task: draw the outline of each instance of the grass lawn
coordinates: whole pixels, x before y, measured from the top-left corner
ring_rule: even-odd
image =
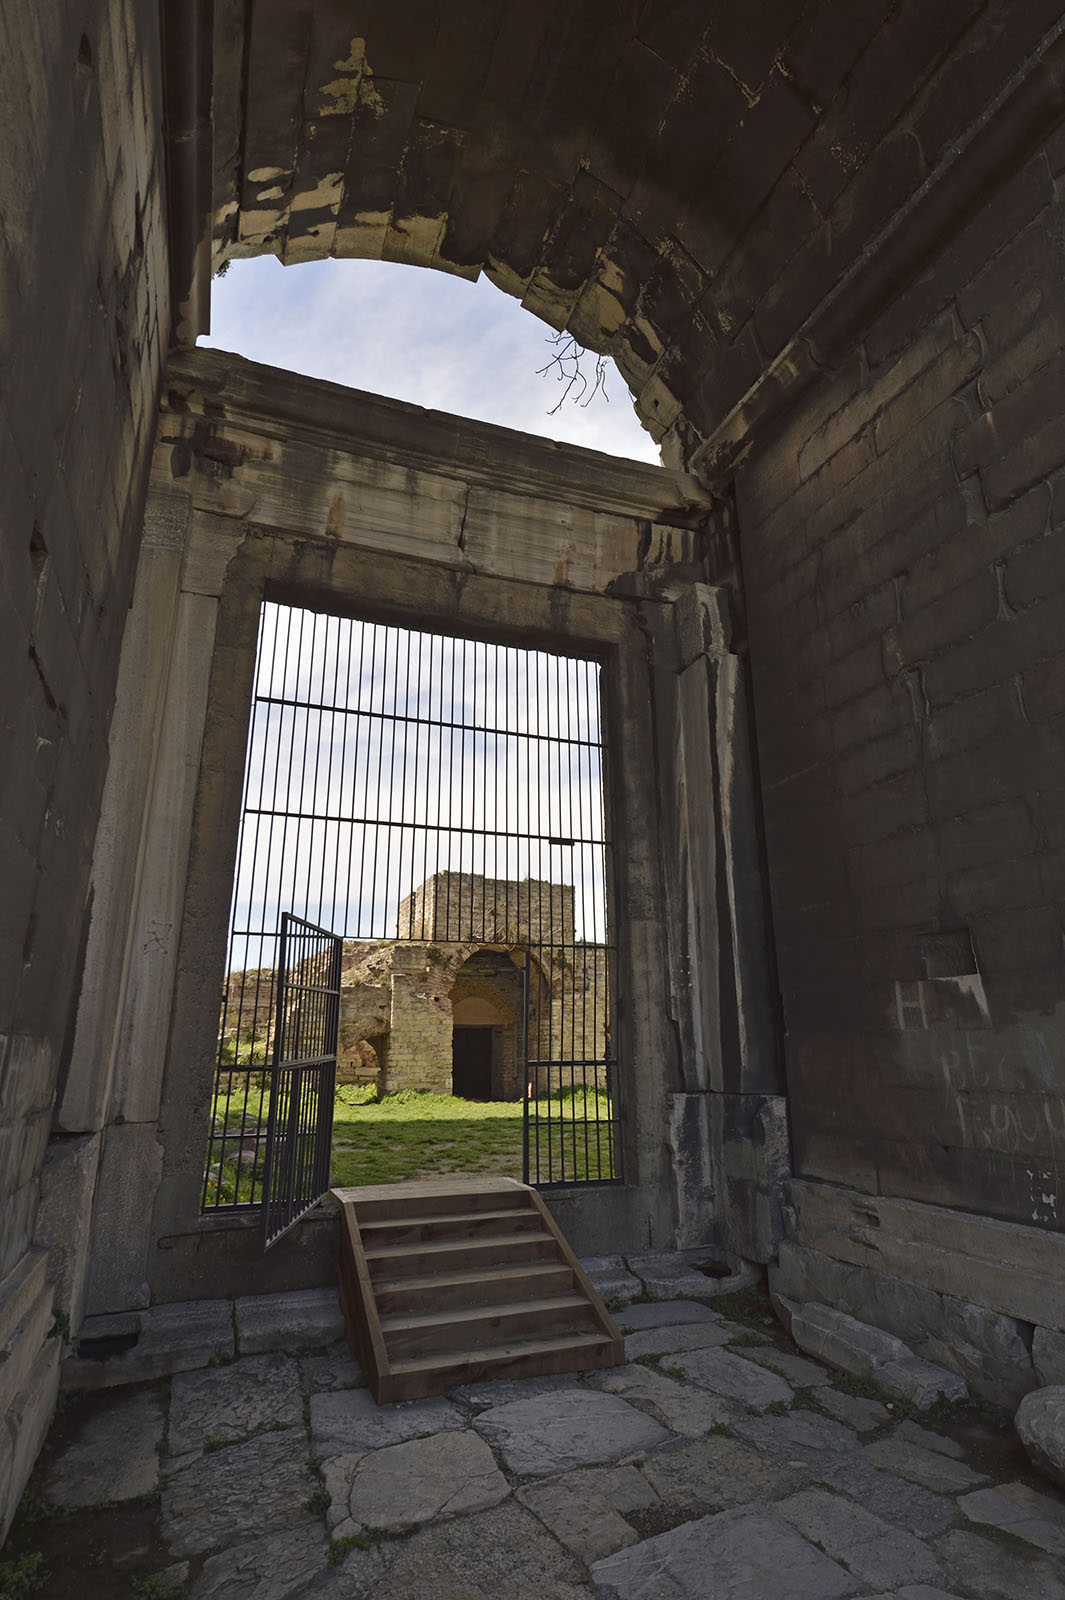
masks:
[[[474,1102],[451,1095],[406,1091],[374,1101],[362,1090],[341,1087],[337,1092],[332,1153],[332,1178],[339,1187],[378,1184],[448,1172],[481,1172],[522,1179],[523,1102]],[[597,1116],[596,1095],[579,1093],[554,1096],[538,1101],[541,1178],[551,1178],[585,1179],[590,1154],[594,1176],[609,1176],[605,1123],[610,1114],[607,1096],[598,1096],[598,1115],[602,1120],[602,1171],[596,1170],[595,1129],[590,1129],[586,1147],[584,1118]]]
[[[345,1187],[387,1183],[442,1173],[473,1172],[522,1178],[524,1102],[474,1102],[447,1094],[405,1091],[377,1101],[368,1087],[340,1086],[335,1099],[331,1170],[332,1184]],[[554,1095],[537,1102],[539,1118],[529,1136],[538,1137],[541,1181],[580,1180],[587,1176],[590,1157],[593,1178],[611,1176],[608,1140],[609,1099],[594,1092]],[[232,1102],[227,1117],[224,1096],[216,1100],[215,1115],[239,1127],[242,1114]],[[247,1109],[252,1120],[266,1119],[265,1098],[255,1091]],[[227,1199],[237,1177],[229,1162],[221,1175]],[[601,1119],[599,1134],[601,1156],[597,1164],[595,1124],[585,1130],[585,1117]],[[241,1190],[248,1186],[247,1175],[241,1175]]]

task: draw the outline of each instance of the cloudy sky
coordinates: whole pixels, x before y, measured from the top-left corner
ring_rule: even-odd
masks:
[[[549,414],[564,392],[554,375],[536,375],[551,358],[553,331],[483,277],[475,283],[426,269],[376,261],[325,261],[284,268],[273,256],[235,262],[212,286],[211,336],[202,342],[261,362],[418,404],[658,465],[658,449],[636,419],[629,392],[613,364],[609,362],[605,399],[599,394],[585,407],[569,399],[554,416]],[[585,357],[585,367],[594,378],[594,357]]]
[[[245,783],[245,809],[235,882],[230,969],[273,965],[273,935],[285,909],[353,938],[395,938],[399,903],[438,870],[512,880],[528,878],[574,885],[577,939],[604,940],[605,846],[598,665],[512,647],[416,633],[396,627],[323,616],[267,602],[263,614]],[[430,937],[445,938],[451,918],[469,939],[491,937],[479,921],[484,911],[455,901]],[[529,914],[545,910],[538,890]],[[519,908],[496,907],[506,922]]]

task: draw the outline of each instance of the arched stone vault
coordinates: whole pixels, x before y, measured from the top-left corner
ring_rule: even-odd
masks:
[[[546,322],[616,359],[644,422],[674,465],[691,458],[756,387],[773,396],[834,354],[808,320],[869,266],[870,244],[905,217],[915,198],[938,185],[955,212],[967,197],[942,181],[978,132],[990,89],[1023,64],[1059,11],[1054,3],[983,7],[970,0],[892,6],[781,0],[753,7],[744,0],[682,5],[675,0],[546,0],[534,7],[500,0],[426,0],[414,8],[339,0],[217,0],[213,22],[211,264],[269,252],[288,264],[331,256],[381,258],[477,277],[482,272]]]

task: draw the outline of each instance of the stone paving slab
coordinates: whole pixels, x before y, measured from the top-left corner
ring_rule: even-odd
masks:
[[[846,1550],[874,1540],[891,1531],[890,1524],[847,1498],[816,1487],[805,1489],[779,1502],[774,1508],[775,1512],[798,1529],[806,1538],[819,1545],[834,1556],[839,1556]]]
[[[316,1393],[310,1397],[311,1451],[321,1459],[360,1453],[434,1433],[462,1428],[465,1424],[460,1412],[445,1399],[428,1399],[405,1404],[378,1406],[367,1388]]]
[[[716,1323],[725,1320],[707,1305],[690,1300],[653,1301],[632,1304],[616,1313],[614,1319],[621,1332],[635,1332],[677,1324],[689,1324],[697,1322]],[[729,1330],[735,1330],[735,1323],[728,1323]]]
[[[769,1345],[757,1346],[745,1345],[742,1350],[743,1358],[782,1375],[786,1381],[796,1387],[819,1388],[831,1384],[831,1373],[817,1363]]]
[[[342,1539],[368,1530],[397,1532],[441,1518],[486,1510],[506,1499],[511,1491],[488,1446],[472,1430],[432,1435],[379,1449],[354,1459],[347,1486],[345,1517],[334,1525],[333,1536]]]
[[[104,1410],[89,1418],[77,1438],[66,1448],[46,1478],[43,1493],[48,1504],[62,1511],[102,1504],[124,1502],[153,1493],[159,1477],[159,1447],[163,1432],[163,1413],[155,1394],[140,1392],[116,1397]]]
[[[782,1417],[745,1417],[735,1425],[737,1433],[771,1455],[818,1464],[824,1456],[859,1451],[859,1440],[854,1431],[840,1423],[809,1410],[799,1410]]]
[[[830,1386],[818,1388],[816,1399],[818,1406],[829,1412],[832,1417],[861,1433],[872,1431],[890,1422],[892,1413],[881,1403],[864,1397],[849,1395]]]
[[[958,1506],[971,1522],[984,1524],[1000,1529],[1047,1553],[1065,1556],[1065,1504],[1060,1497],[1041,1493],[1023,1483],[1016,1482],[980,1490],[960,1497]]]
[[[518,1492],[517,1499],[538,1517],[555,1537],[580,1560],[589,1564],[637,1541],[637,1533],[608,1500],[594,1493],[575,1495],[565,1481],[556,1479],[527,1487]]]
[[[894,1437],[960,1461],[965,1455],[964,1447],[957,1441],[909,1420],[904,1420],[894,1428]]]
[[[619,1395],[642,1408],[650,1407],[659,1420],[672,1431],[687,1437],[698,1437],[717,1425],[730,1424],[740,1413],[734,1404],[716,1395],[691,1388],[659,1371],[638,1364],[601,1370],[588,1379],[590,1385],[604,1392]]]
[[[210,1443],[214,1448],[269,1429],[301,1426],[303,1413],[297,1362],[284,1355],[261,1355],[226,1366],[179,1373],[172,1380],[168,1442],[170,1457],[167,1474],[184,1466],[188,1453],[201,1452]]]
[[[951,1581],[977,1600],[1065,1600],[1065,1571],[1060,1560],[1043,1556],[1019,1560],[1016,1546],[1004,1545],[984,1536],[964,1530],[954,1530],[935,1543],[943,1571]]]
[[[693,1268],[674,1255],[653,1253],[626,1259],[629,1271],[638,1277],[646,1294],[663,1298],[686,1297],[698,1300],[711,1300],[723,1291],[721,1282]]]
[[[776,1515],[759,1507],[746,1506],[688,1523],[622,1551],[592,1565],[592,1576],[601,1594],[613,1600],[746,1600],[843,1600],[859,1591],[859,1582]]]
[[[939,1563],[932,1551],[914,1535],[901,1529],[895,1529],[877,1539],[851,1548],[842,1557],[845,1565],[865,1582],[878,1585],[934,1579],[942,1575]]]
[[[605,1501],[623,1516],[659,1504],[659,1497],[635,1465],[626,1463],[612,1466],[583,1468],[550,1480],[541,1480],[541,1484],[555,1484],[574,1497],[594,1496]]]
[[[344,1346],[324,1353],[303,1356],[298,1360],[302,1384],[310,1393],[335,1390],[366,1387],[366,1375],[348,1348]]]
[[[659,1328],[641,1330],[625,1337],[625,1355],[631,1361],[643,1355],[666,1355],[698,1349],[725,1346],[734,1334],[733,1325],[716,1321],[678,1323]]]
[[[188,1600],[293,1600],[304,1595],[316,1577],[326,1580],[328,1576],[329,1542],[319,1520],[281,1533],[238,1544],[207,1559],[188,1593]]]
[[[529,1510],[511,1501],[486,1512],[445,1521],[417,1531],[408,1538],[367,1551],[355,1550],[339,1570],[343,1600],[467,1600],[586,1600],[593,1594],[584,1566],[563,1549]]]
[[[595,1464],[653,1450],[671,1439],[669,1431],[618,1396],[576,1387],[491,1408],[475,1417],[473,1426],[502,1454],[509,1469],[522,1476],[549,1476],[583,1465]]]
[[[457,1387],[449,1392],[451,1398],[469,1405],[475,1409],[484,1409],[542,1395],[549,1395],[572,1389],[577,1381],[573,1372],[555,1375],[541,1375],[523,1379],[505,1379],[485,1380]]]
[[[734,1353],[721,1349],[706,1348],[671,1357],[668,1370],[680,1374],[690,1382],[750,1408],[760,1410],[779,1403],[790,1404],[793,1398],[793,1390],[785,1380]]]
[[[924,1584],[907,1585],[900,1589],[869,1596],[867,1600],[962,1600],[961,1596]]]
[[[680,1442],[657,1451],[640,1465],[641,1473],[663,1502],[689,1517],[736,1507],[752,1501],[769,1502],[793,1492],[807,1484],[807,1474],[801,1466],[770,1460],[738,1439],[712,1435],[699,1440]]]
[[[162,1534],[174,1557],[203,1554],[313,1521],[320,1529],[322,1517],[307,1512],[307,1501],[319,1486],[307,1466],[307,1437],[302,1428],[267,1433],[201,1456],[165,1483],[162,1495]]]
[[[907,1438],[896,1435],[862,1447],[862,1453],[875,1467],[892,1471],[911,1482],[937,1493],[959,1494],[987,1481],[986,1476],[973,1470],[962,1462],[910,1442]]]
[[[858,1452],[826,1453],[810,1467],[811,1474],[822,1483],[850,1496],[887,1521],[923,1537],[938,1533],[948,1526],[957,1514],[953,1499],[939,1495],[872,1467]]]

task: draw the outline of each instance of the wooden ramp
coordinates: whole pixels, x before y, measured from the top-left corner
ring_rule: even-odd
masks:
[[[340,1292],[350,1346],[368,1374],[371,1391],[379,1403],[437,1395],[459,1383],[594,1369],[624,1362],[623,1339],[536,1190],[509,1179],[460,1177],[331,1191],[340,1205]]]

